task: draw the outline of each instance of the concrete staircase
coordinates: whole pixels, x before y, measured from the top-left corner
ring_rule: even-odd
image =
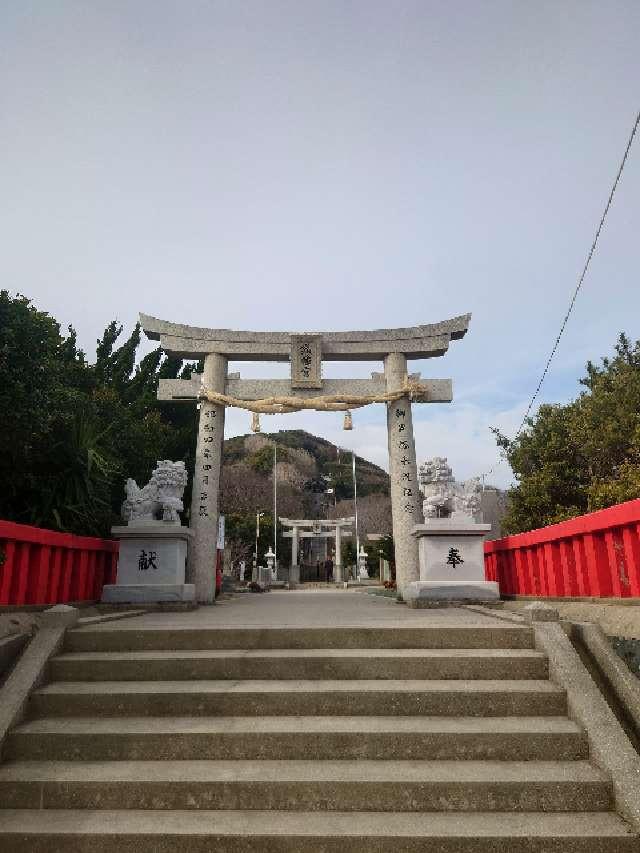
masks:
[[[51,663],[51,682],[34,693],[28,719],[11,733],[0,773],[0,850],[15,853],[167,853],[225,851],[260,851],[477,853],[628,853],[639,849],[638,838],[613,811],[611,783],[590,763],[586,735],[568,718],[564,692],[548,681],[546,659],[534,649],[530,628],[507,625],[495,627],[162,630],[122,628],[86,628],[68,632],[66,650]]]

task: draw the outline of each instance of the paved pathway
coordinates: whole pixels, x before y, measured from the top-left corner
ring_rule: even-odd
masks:
[[[362,591],[307,590],[301,591],[274,591],[262,594],[244,593],[227,597],[214,606],[202,607],[194,611],[156,613],[105,623],[91,629],[110,630],[140,628],[174,628],[275,626],[322,627],[364,627],[382,625],[389,627],[439,625],[493,625],[505,623],[491,617],[460,608],[446,608],[414,610],[392,598],[370,594]]]

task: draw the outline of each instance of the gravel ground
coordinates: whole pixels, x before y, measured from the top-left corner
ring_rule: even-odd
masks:
[[[614,603],[566,602],[548,602],[557,609],[561,618],[576,622],[596,622],[609,639],[615,651],[627,665],[632,673],[640,679],[640,604],[619,605]],[[501,608],[518,614],[530,601],[507,601],[502,603]]]
[[[606,635],[616,637],[636,640],[640,640],[640,604],[619,605],[606,603],[574,602],[563,603],[558,601],[548,602],[559,611],[561,618],[576,622],[585,621],[597,623]],[[502,604],[504,609],[519,613],[530,601],[507,601]]]
[[[26,613],[8,612],[6,613],[0,613],[0,639],[9,636],[21,633],[30,633],[37,628],[39,621],[38,614],[34,613]]]
[[[632,673],[640,679],[640,640],[618,637],[609,637],[612,642],[613,648],[627,665]]]

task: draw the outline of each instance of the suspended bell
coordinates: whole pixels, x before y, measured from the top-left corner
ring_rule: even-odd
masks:
[[[252,415],[251,429],[253,433],[260,433],[261,429],[260,422],[260,416],[258,412],[254,412]]]
[[[347,410],[345,413],[344,417],[343,430],[353,430],[353,420],[351,411]]]

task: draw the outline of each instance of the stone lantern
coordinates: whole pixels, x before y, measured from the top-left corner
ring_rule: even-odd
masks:
[[[270,545],[269,549],[265,555],[267,566],[271,574],[271,582],[276,581],[276,556]]]
[[[366,560],[367,560],[367,555],[365,551],[363,546],[361,544],[360,549],[358,556],[358,577],[360,580],[365,579],[369,579],[369,577]]]

